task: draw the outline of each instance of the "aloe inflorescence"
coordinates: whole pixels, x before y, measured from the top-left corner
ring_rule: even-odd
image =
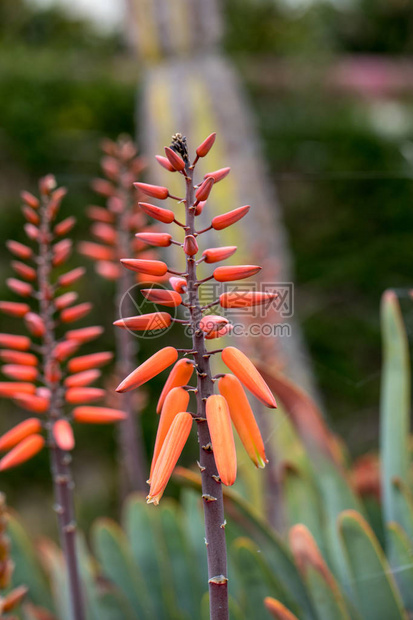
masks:
[[[227,228],[246,216],[250,207],[244,206],[213,218],[209,227],[203,230],[197,228],[197,218],[207,207],[207,202],[214,186],[228,175],[230,168],[225,168],[206,174],[199,184],[195,184],[194,177],[197,161],[208,154],[215,141],[214,132],[196,150],[196,156],[191,164],[186,139],[179,133],[173,137],[171,147],[165,147],[165,156],[156,156],[157,160],[168,172],[182,174],[185,196],[173,196],[167,187],[137,182],[135,186],[139,192],[158,200],[172,199],[185,206],[185,222],[178,221],[173,210],[144,202],[138,203],[145,213],[164,224],[175,224],[183,237],[181,241],[174,240],[171,234],[163,232],[147,235],[138,234],[138,238],[152,245],[166,247],[172,244],[181,246],[186,261],[183,273],[171,268],[164,261],[132,258],[121,259],[127,269],[146,275],[170,276],[171,290],[151,289],[146,298],[166,307],[180,307],[187,312],[187,320],[176,319],[164,311],[122,319],[116,322],[117,326],[137,331],[145,331],[158,315],[158,329],[167,328],[174,320],[190,327],[192,338],[191,348],[179,350],[171,346],[165,346],[127,376],[117,388],[118,392],[127,392],[145,383],[174,364],[160,397],[157,409],[160,418],[150,476],[150,488],[147,501],[155,504],[159,502],[195,421],[197,425],[200,454],[198,465],[201,473],[207,548],[211,619],[228,619],[227,568],[222,484],[231,485],[235,482],[237,466],[232,421],[247,452],[257,467],[264,467],[267,461],[262,438],[244,389],[248,390],[268,407],[275,408],[276,402],[268,386],[251,362],[240,350],[231,346],[216,350],[207,350],[206,341],[223,337],[230,333],[231,325],[226,317],[207,312],[212,306],[241,307],[257,305],[274,298],[274,293],[250,296],[225,294],[211,304],[202,306],[199,289],[205,281],[227,282],[249,278],[261,269],[256,265],[218,266],[207,278],[199,279],[196,271],[200,263],[213,264],[231,257],[236,251],[236,246],[199,249],[199,242],[205,232]],[[213,375],[210,362],[218,355],[233,374]],[[189,397],[192,392],[196,397],[195,413],[190,411]],[[195,370],[197,378],[196,388],[188,385]]]

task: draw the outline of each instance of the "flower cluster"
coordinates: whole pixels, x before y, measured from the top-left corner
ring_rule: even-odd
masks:
[[[46,430],[50,446],[65,452],[74,448],[72,421],[83,423],[108,423],[124,419],[124,413],[120,410],[90,405],[105,398],[105,390],[90,386],[100,375],[99,368],[111,360],[111,352],[101,352],[78,356],[78,351],[82,345],[97,338],[102,332],[102,327],[94,326],[77,329],[70,328],[71,324],[87,315],[93,306],[89,302],[77,303],[78,294],[70,288],[84,275],[83,266],[62,273],[61,268],[71,255],[72,241],[67,237],[75,223],[75,218],[70,216],[58,222],[56,220],[66,189],[57,187],[53,176],[49,175],[39,180],[40,199],[28,192],[22,192],[23,211],[26,221],[24,229],[29,241],[28,246],[13,240],[7,242],[7,247],[15,258],[10,264],[18,276],[7,279],[8,288],[24,301],[0,301],[0,312],[23,320],[26,335],[0,334],[0,360],[4,363],[1,370],[8,380],[0,382],[0,396],[11,398],[25,410],[35,415],[18,424],[0,438],[0,450],[8,453],[0,460],[0,471],[19,465],[37,454],[45,446],[44,430]]]
[[[179,134],[175,135],[171,147],[165,147],[165,156],[156,156],[157,160],[168,172],[182,174],[186,188],[185,197],[172,196],[167,187],[137,182],[135,187],[147,196],[162,201],[170,198],[185,206],[185,222],[179,221],[173,210],[145,202],[139,202],[141,210],[159,222],[170,225],[174,223],[183,234],[182,240],[176,240],[167,232],[138,233],[138,239],[154,246],[165,247],[175,244],[181,246],[186,258],[186,269],[183,273],[171,269],[164,261],[139,258],[125,258],[121,261],[126,268],[142,275],[164,277],[170,275],[171,290],[155,289],[141,291],[147,299],[165,307],[181,307],[187,311],[188,320],[175,319],[167,312],[158,312],[121,319],[115,322],[117,327],[138,331],[145,330],[156,323],[158,329],[166,328],[175,320],[192,327],[192,347],[188,349],[177,349],[171,346],[164,347],[128,375],[117,388],[117,392],[126,392],[138,387],[174,364],[159,399],[157,410],[160,416],[151,469],[148,502],[158,503],[189,435],[194,418],[198,423],[198,435],[202,425],[207,425],[207,442],[200,437],[201,448],[200,471],[214,478],[214,482],[231,485],[235,482],[237,465],[232,423],[235,428],[249,456],[257,467],[264,467],[267,461],[262,438],[244,388],[248,390],[269,408],[276,408],[276,402],[266,383],[250,360],[237,348],[230,346],[214,351],[207,351],[204,340],[216,339],[230,334],[231,326],[226,316],[208,314],[209,309],[214,306],[225,308],[262,304],[275,296],[271,293],[253,293],[246,298],[230,292],[223,293],[214,303],[201,306],[199,290],[203,283],[212,279],[218,282],[227,282],[249,278],[261,269],[256,265],[216,266],[210,276],[198,280],[197,268],[200,263],[213,264],[231,257],[237,250],[235,246],[206,248],[199,257],[199,240],[206,231],[213,230],[220,231],[234,224],[246,215],[251,207],[243,206],[213,218],[208,228],[196,230],[197,217],[207,209],[207,201],[214,186],[228,175],[231,169],[225,168],[206,174],[199,184],[194,184],[194,170],[199,159],[207,155],[215,140],[214,132],[197,148],[195,160],[190,163],[185,138]],[[212,376],[210,368],[210,357],[220,353],[222,361],[232,373]],[[203,465],[202,454],[212,453],[217,472]],[[188,412],[189,398],[192,391],[197,397],[197,413]],[[197,386],[193,388],[189,385],[194,369],[197,375]],[[204,489],[204,497],[216,498]],[[214,394],[216,385],[219,393]]]

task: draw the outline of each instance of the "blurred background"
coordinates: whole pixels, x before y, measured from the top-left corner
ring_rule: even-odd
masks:
[[[223,5],[223,49],[241,77],[249,99],[271,183],[276,187],[294,261],[295,315],[303,330],[324,409],[335,430],[346,439],[354,456],[375,447],[377,438],[380,361],[379,306],[381,293],[388,287],[400,289],[408,332],[413,333],[413,313],[408,291],[412,281],[413,177],[413,10],[409,0],[224,0]],[[73,213],[78,217],[77,240],[89,237],[84,207],[98,201],[90,189],[90,179],[99,174],[100,140],[125,132],[139,137],[142,132],[135,111],[142,87],[141,63],[129,44],[124,19],[131,7],[118,1],[76,0],[2,0],[0,7],[0,225],[0,299],[11,299],[3,281],[10,275],[9,258],[3,243],[11,237],[23,241],[19,194],[22,187],[34,191],[37,177],[51,171],[70,191],[61,214]],[[77,428],[78,447],[74,467],[80,496],[79,521],[85,529],[98,514],[117,515],[118,498],[114,432],[111,428]],[[52,525],[47,452],[43,452],[36,460],[1,477],[0,486],[7,494],[10,505],[30,515],[32,532],[44,531],[48,519]],[[95,322],[107,321],[106,347],[111,347],[112,287],[92,276],[79,292],[96,300]],[[0,401],[0,432],[21,415],[10,402]],[[154,438],[153,416],[142,416],[148,453]],[[146,411],[151,411],[161,383],[149,385]],[[18,324],[1,316],[1,331],[15,331]],[[80,257],[73,257],[73,267],[84,262]],[[100,309],[111,308],[106,317]]]

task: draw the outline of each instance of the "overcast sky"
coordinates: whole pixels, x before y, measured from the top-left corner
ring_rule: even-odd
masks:
[[[31,3],[41,6],[49,6],[54,4],[58,4],[65,7],[69,13],[79,16],[84,16],[89,18],[96,22],[101,27],[105,29],[111,29],[116,28],[122,23],[125,7],[124,0],[30,0]]]

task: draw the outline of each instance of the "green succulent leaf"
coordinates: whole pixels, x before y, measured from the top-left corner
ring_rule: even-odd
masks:
[[[399,524],[395,523],[388,523],[389,537],[389,560],[393,573],[395,579],[401,593],[405,608],[411,615],[413,612],[413,542],[406,534]]]

